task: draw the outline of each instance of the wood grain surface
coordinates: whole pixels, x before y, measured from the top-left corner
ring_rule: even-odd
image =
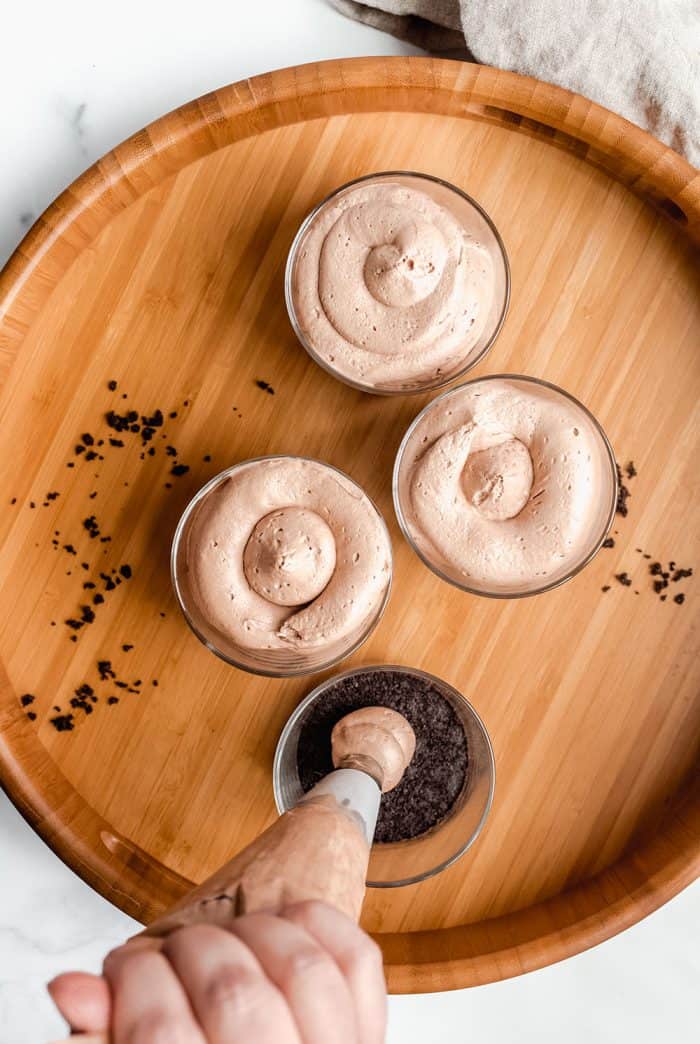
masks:
[[[0,276],[0,774],[10,797],[51,846],[94,887],[135,917],[148,921],[254,837],[274,816],[270,768],[277,737],[294,706],[318,679],[257,679],[218,662],[189,632],[171,594],[167,556],[175,524],[190,496],[210,475],[243,458],[279,451],[317,456],[347,471],[376,499],[390,526],[395,558],[393,595],[381,625],[351,663],[398,662],[435,672],[466,693],[491,731],[497,762],[496,800],[484,833],[462,861],[421,886],[369,894],[363,920],[383,946],[392,991],[444,989],[496,980],[552,962],[600,941],[644,916],[694,879],[700,866],[698,578],[671,583],[665,602],[653,591],[650,561],[698,567],[698,402],[700,387],[698,267],[692,242],[700,229],[700,177],[683,159],[634,126],[579,97],[536,81],[472,65],[416,58],[346,60],[286,70],[227,87],[157,121],[88,170],[40,218]],[[350,390],[316,367],[296,342],[284,310],[283,274],[288,245],[306,212],[335,186],[362,173],[391,168],[423,170],[454,182],[485,206],[505,240],[513,275],[510,315],[493,349],[474,373],[523,372],[561,384],[595,411],[622,462],[635,461],[628,517],[616,519],[613,549],[605,550],[572,582],[544,596],[504,603],[467,596],[443,583],[422,566],[400,535],[391,507],[390,472],[402,433],[430,396],[383,399]],[[151,441],[107,427],[105,413],[165,414]],[[94,621],[75,631],[65,624],[101,593]],[[102,577],[125,565],[134,573],[110,590]],[[56,707],[75,716],[73,731],[55,730]],[[97,661],[110,660],[116,677],[100,681]],[[100,535],[92,538],[83,523],[94,514]],[[87,683],[99,702],[74,696]],[[624,570],[633,580],[628,588],[612,578]],[[76,455],[84,433],[96,441]],[[190,468],[171,476],[174,459]]]

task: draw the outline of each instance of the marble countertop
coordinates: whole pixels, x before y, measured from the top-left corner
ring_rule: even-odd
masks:
[[[59,5],[47,0],[29,4],[9,0],[2,14],[3,155],[0,170],[0,265],[4,263],[34,219],[67,184],[108,149],[164,112],[219,85],[277,67],[326,58],[367,54],[418,53],[413,49],[371,29],[342,19],[321,0],[269,0],[259,18],[260,5],[204,0],[192,6],[158,0],[126,0],[112,8],[76,0]],[[607,943],[558,965],[509,981],[467,991],[390,999],[389,1044],[466,1042],[479,1039],[492,1044],[536,1044],[562,1040],[570,1044],[655,1044],[659,1039],[681,1044],[696,1037],[700,948],[696,940],[700,913],[700,886],[698,882],[645,921]],[[73,966],[95,971],[105,951],[135,929],[135,923],[93,892],[52,854],[0,793],[0,1044],[41,1044],[62,1031],[43,986],[52,975]]]

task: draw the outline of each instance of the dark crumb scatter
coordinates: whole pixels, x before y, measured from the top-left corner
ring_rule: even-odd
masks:
[[[664,602],[667,598],[667,596],[668,595],[664,594],[660,596],[660,601]]]
[[[50,722],[58,732],[69,731],[74,730],[74,716],[71,712],[67,714],[60,714],[50,719]]]
[[[334,685],[308,713],[301,729],[298,748],[298,767],[302,786],[305,793],[332,769],[330,735],[334,724],[346,714],[363,706],[377,705],[388,706],[402,713],[410,722],[416,734],[416,752],[401,783],[392,791],[382,796],[375,839],[379,843],[403,840],[420,835],[445,818],[464,787],[468,766],[468,754],[464,730],[452,706],[430,682],[397,672],[388,671],[347,678]]]
[[[72,544],[64,544],[63,549],[68,553],[72,555],[77,555],[77,551]]]
[[[652,556],[650,554],[644,553],[643,556],[645,560],[650,560]]]
[[[90,493],[89,496],[90,499],[94,499],[97,495],[97,491],[94,491]]]
[[[122,650],[125,652],[129,652],[135,647],[131,644],[126,643],[122,645]]]
[[[97,667],[101,680],[114,679],[116,676],[112,668],[111,660],[101,660],[97,662]]]
[[[152,682],[152,686],[157,688],[159,683],[157,679],[153,679]]]
[[[113,705],[119,702],[119,698],[115,696],[109,696],[107,702],[109,705]]]
[[[128,683],[124,682],[125,681],[116,680],[114,684],[118,687],[122,689],[127,689],[128,687]]]
[[[115,410],[111,410],[104,416],[109,427],[118,432],[129,430],[138,432],[141,428],[138,424],[139,415],[137,411],[131,410],[123,414],[118,414]]]
[[[93,712],[93,707],[91,703],[77,697],[70,698],[70,706],[75,709],[81,709],[87,716]]]
[[[10,502],[11,505],[15,505],[17,502],[17,498],[15,497],[13,497]]]
[[[56,625],[56,621],[51,621],[50,624],[51,627],[55,627]]]
[[[91,539],[94,539],[99,536],[100,530],[96,517],[94,514],[85,518],[82,523],[83,527],[88,533]]]
[[[166,455],[174,457],[177,456],[177,452],[176,448],[171,445],[167,445],[165,449]]]
[[[636,477],[638,473],[635,467],[634,462],[631,461],[626,464],[625,471],[626,474],[629,479]]]
[[[124,579],[130,579],[132,575],[132,569],[128,564],[120,565],[119,571]]]
[[[615,579],[624,586],[631,586],[632,581],[627,572],[625,571],[615,575]]]
[[[84,433],[81,437],[82,441],[86,446],[90,446],[94,444],[94,439],[92,435],[88,433]]]
[[[274,388],[267,382],[263,380],[256,380],[255,383],[257,387],[271,395],[275,394]]]
[[[162,410],[158,409],[150,416],[142,416],[141,419],[143,425],[150,428],[162,427],[164,420]]]
[[[208,454],[203,457],[203,462],[211,462],[211,455]]]
[[[654,592],[659,593],[665,589],[668,585],[667,581],[663,580],[656,580],[653,582]]]
[[[618,483],[618,494],[616,508],[616,512],[625,518],[628,513],[627,500],[630,495],[629,490],[624,483],[622,472],[619,464],[616,464]]]
[[[691,568],[686,569],[680,568],[675,570],[671,578],[673,582],[677,582],[681,580],[689,577],[693,575],[693,569]],[[671,563],[672,569],[675,565],[675,563]]]
[[[150,447],[147,452],[148,456],[154,457],[156,451],[154,447]]]
[[[116,380],[113,379],[108,382],[108,390],[113,391],[117,390],[118,385]]]
[[[649,567],[649,572],[653,575],[660,575],[662,572],[662,567],[660,562],[653,562]]]
[[[184,407],[188,407],[190,403],[190,400],[188,399],[184,401],[183,404]]]
[[[103,604],[105,599],[103,595],[98,592],[93,597],[93,604],[96,605]]]
[[[113,437],[109,437],[109,444],[114,447],[119,448],[123,448],[124,444],[123,440]]]
[[[641,554],[643,553],[641,548],[636,548],[635,550],[636,552]]]
[[[95,583],[91,581],[87,581],[83,583],[83,588],[86,589],[94,589],[96,585],[95,584]]]
[[[58,491],[51,491],[46,494],[47,501],[55,501],[60,494]]]
[[[76,636],[75,634],[70,636],[70,640],[73,642],[77,642],[77,634]]]
[[[178,414],[177,415],[177,411],[171,411],[169,414],[169,418],[172,419],[176,418]]]
[[[37,717],[37,716],[36,712],[32,711],[28,711],[26,717],[31,721],[35,721]]]
[[[35,700],[35,696],[31,694],[25,694],[21,696],[20,703],[24,707],[31,705]]]
[[[610,590],[610,585],[604,585],[601,589],[604,593]]]
[[[605,548],[613,548],[615,545],[615,541],[613,537],[609,537],[604,540],[602,547]]]
[[[159,614],[161,618],[165,618],[166,615],[164,611],[163,613],[162,610]]]
[[[676,604],[680,605],[684,603],[685,599],[685,593],[679,593],[674,596],[673,600]]]
[[[30,509],[35,509],[36,505],[35,502],[31,501],[29,505]]]
[[[74,468],[74,462],[70,461],[65,465],[69,468]]]
[[[84,445],[80,444],[76,444],[74,448],[74,454],[79,455],[85,452],[86,447]]]
[[[189,471],[189,466],[182,464],[175,464],[172,468],[170,473],[175,476],[181,476]]]
[[[169,489],[173,488],[172,487],[172,483],[168,482],[167,481],[164,485],[164,488]]]

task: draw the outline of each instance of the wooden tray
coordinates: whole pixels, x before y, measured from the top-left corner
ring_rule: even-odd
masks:
[[[55,851],[94,887],[130,914],[147,921],[255,836],[274,816],[270,774],[274,748],[285,718],[316,679],[277,681],[248,677],[216,660],[189,632],[169,591],[168,552],[174,526],[189,497],[210,475],[237,460],[269,452],[314,454],[350,472],[381,505],[395,548],[395,586],[384,621],[351,663],[400,662],[436,672],[464,691],[487,722],[496,750],[498,778],[494,808],[480,842],[450,870],[418,887],[370,893],[363,922],[383,945],[392,991],[433,990],[488,982],[541,966],[591,946],[643,917],[692,881],[700,864],[700,802],[695,775],[700,717],[696,577],[671,585],[665,603],[653,592],[648,558],[698,566],[697,411],[700,383],[698,287],[690,241],[700,228],[700,180],[681,157],[618,117],[558,88],[479,66],[415,58],[337,61],[282,71],[224,88],[159,120],[105,157],[57,199],[32,229],[0,277],[0,490],[3,501],[0,561],[0,759],[3,783],[14,802]],[[572,582],[547,595],[506,604],[465,596],[425,569],[400,536],[390,502],[390,470],[402,432],[428,397],[374,398],[346,388],[314,365],[295,341],[284,310],[283,271],[287,250],[302,216],[334,186],[366,172],[394,168],[424,170],[457,183],[485,205],[505,239],[514,272],[511,310],[501,336],[477,372],[520,371],[559,382],[590,406],[605,426],[622,463],[635,460],[628,517],[617,519],[615,542]],[[105,412],[132,408],[166,415],[150,442],[107,428]],[[95,608],[95,621],[74,632],[66,625],[123,564],[134,571]],[[96,662],[107,658],[130,689],[98,679]],[[83,683],[94,688],[93,713],[68,704]],[[56,732],[53,706],[74,714],[74,731]],[[166,444],[190,470],[173,477]],[[93,539],[81,523],[94,513],[100,534]],[[73,450],[85,432],[96,440],[80,454]],[[633,579],[629,588],[611,578],[625,569]]]

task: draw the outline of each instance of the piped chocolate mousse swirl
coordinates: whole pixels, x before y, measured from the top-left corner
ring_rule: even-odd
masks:
[[[602,538],[616,492],[611,462],[603,437],[588,415],[576,402],[557,390],[524,380],[492,379],[468,384],[438,399],[418,421],[406,445],[399,471],[399,499],[405,523],[417,547],[442,571],[461,580],[487,585],[489,589],[540,587],[571,570]]]
[[[391,574],[391,547],[384,523],[368,497],[347,476],[320,462],[300,458],[282,457],[251,461],[212,489],[199,506],[188,530],[186,550],[190,592],[198,611],[211,626],[246,649],[309,648],[335,644],[359,632],[384,600]]]
[[[320,358],[341,375],[369,385],[408,384],[430,380],[458,369],[482,334],[494,297],[494,272],[489,252],[467,232],[455,215],[421,191],[392,183],[362,184],[331,201],[314,218],[301,245],[293,276],[292,292],[297,321],[308,342]]]

